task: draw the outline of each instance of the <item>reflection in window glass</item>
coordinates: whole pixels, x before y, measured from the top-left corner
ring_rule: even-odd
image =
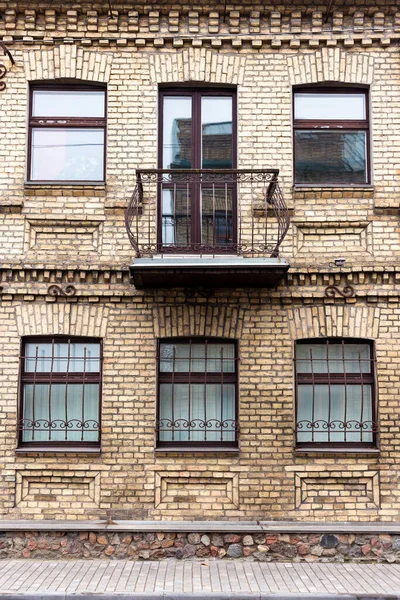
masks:
[[[32,165],[31,180],[56,181],[61,180],[72,181],[76,180],[87,181],[100,181],[104,179],[104,129],[80,129],[70,128],[66,129],[58,128],[50,129],[38,128],[32,130]]]
[[[95,117],[101,118],[105,117],[105,91],[85,91],[73,90],[69,91],[57,90],[33,90],[33,99],[32,116],[37,117]]]
[[[366,98],[365,94],[349,93],[350,94],[309,93],[295,93],[295,119],[318,120],[362,120],[366,119]]]
[[[202,97],[201,111],[202,123],[202,168],[232,168],[232,97],[222,97],[212,96],[210,97]]]
[[[162,236],[163,246],[173,245],[172,246],[186,247],[190,244],[191,238],[191,206],[190,189],[174,189],[163,189],[162,194]]]
[[[160,346],[160,372],[231,372],[235,372],[235,348],[234,344],[218,343],[209,344],[199,343],[186,344],[172,343],[162,343]]]
[[[313,183],[362,184],[367,182],[366,131],[346,131],[296,130],[295,135],[295,178],[297,183]]]
[[[164,97],[163,127],[163,169],[192,168],[191,150],[192,138],[192,101],[191,97],[177,97]]]

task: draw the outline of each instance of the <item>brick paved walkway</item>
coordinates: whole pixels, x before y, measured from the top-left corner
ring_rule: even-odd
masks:
[[[168,561],[152,562],[81,560],[74,561],[4,560],[0,563],[0,598],[51,599],[116,598],[180,600],[189,596],[204,599],[226,600],[233,597],[237,600],[294,598],[383,598],[400,599],[400,565],[396,564],[264,563],[240,561]]]

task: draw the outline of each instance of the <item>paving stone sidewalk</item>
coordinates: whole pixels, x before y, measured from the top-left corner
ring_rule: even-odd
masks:
[[[296,599],[305,598],[318,600],[335,598],[339,600],[373,598],[389,598],[393,600],[400,600],[400,565],[396,564],[262,563],[243,561],[189,561],[179,562],[175,560],[154,562],[85,560],[68,561],[30,560],[1,560],[0,565],[0,598],[28,600],[33,599],[59,600],[116,599],[180,600],[189,598],[223,600],[233,598],[237,600]]]

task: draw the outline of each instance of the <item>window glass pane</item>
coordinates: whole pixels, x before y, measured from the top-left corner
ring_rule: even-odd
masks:
[[[370,348],[369,344],[319,344],[297,344],[296,349],[296,361],[298,373],[312,373],[316,374],[325,373],[372,373],[371,362]]]
[[[327,184],[360,184],[367,183],[366,132],[362,131],[346,131],[296,130],[295,135],[295,183]]]
[[[100,371],[100,344],[96,343],[75,343],[55,342],[53,347],[51,343],[27,343],[25,346],[25,372],[37,372],[58,373],[73,372],[88,373]]]
[[[24,385],[23,428],[22,441],[27,442],[53,441],[58,442],[73,441],[82,442],[99,441],[99,384],[56,384],[28,384]]]
[[[162,343],[160,346],[160,372],[195,372],[199,373],[206,372],[215,373],[224,372],[235,373],[235,345],[228,343],[214,344],[195,343],[191,344],[169,343]]]
[[[318,384],[314,385],[314,394],[312,384],[303,385],[298,386],[298,405],[297,442],[373,442],[372,421],[372,394],[370,385],[336,385]]]
[[[178,442],[193,441],[235,441],[235,384],[174,384],[160,384],[160,410],[159,437],[160,441],[174,441]]]
[[[202,148],[202,168],[232,168],[232,97],[221,97],[211,96],[209,97],[202,97],[201,108]]]
[[[169,97],[164,97],[163,114],[163,169],[192,168],[191,148],[192,140],[192,101],[191,97],[184,97],[173,96]]]
[[[366,98],[365,94],[355,93],[344,94],[322,93],[295,93],[295,103],[294,107],[295,113],[295,119],[318,120],[362,120],[366,119]]]
[[[232,189],[228,189],[226,185],[224,189],[213,188],[211,189],[203,189],[201,194],[202,204],[201,210],[202,220],[201,225],[202,243],[204,246],[219,247],[225,247],[233,244],[233,226],[232,203]]]
[[[105,115],[105,91],[85,91],[73,90],[69,91],[55,90],[33,90],[33,101],[32,116],[49,117],[92,117],[103,118]]]
[[[104,181],[104,129],[44,129],[32,128],[32,158],[31,179],[47,181]]]
[[[176,246],[185,248],[191,244],[191,198],[190,189],[175,189],[163,189],[162,194],[162,240],[163,246]]]

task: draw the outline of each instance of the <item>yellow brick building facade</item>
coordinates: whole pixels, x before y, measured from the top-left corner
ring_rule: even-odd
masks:
[[[397,127],[400,117],[400,14],[392,2],[335,3],[329,14],[298,1],[284,6],[232,5],[138,4],[112,1],[112,14],[107,3],[22,2],[0,2],[0,37],[13,57],[0,57],[7,73],[0,80],[6,87],[0,93],[0,225],[1,231],[0,366],[0,515],[2,519],[271,520],[316,521],[397,521],[399,513],[399,349],[400,235],[398,206],[400,150]],[[128,271],[134,256],[124,225],[124,211],[136,185],[136,169],[157,169],[160,89],[234,90],[237,100],[237,169],[279,169],[279,182],[292,222],[279,253],[291,266],[284,277],[272,288],[253,286],[204,290],[193,284],[136,289]],[[101,447],[30,447],[19,442],[17,428],[23,409],[23,342],[55,337],[101,340],[103,347],[101,387]],[[236,447],[171,448],[156,444],[158,343],[175,339],[236,341],[238,362]],[[294,350],[300,340],[367,342],[376,356],[373,405],[377,426],[373,443],[356,445],[318,443],[300,446],[296,441]],[[30,90],[55,86],[88,85],[106,92],[106,174],[103,182],[28,181]],[[293,173],[293,93],[304,86],[314,89],[344,88],[367,93],[369,111],[368,150],[370,158],[369,182],[341,185],[295,183]],[[246,204],[245,213],[261,226],[266,213]]]

